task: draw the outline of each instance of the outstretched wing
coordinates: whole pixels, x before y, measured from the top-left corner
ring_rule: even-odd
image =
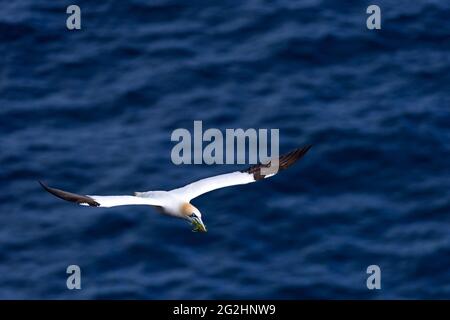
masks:
[[[158,199],[150,198],[145,198],[133,196],[124,195],[118,196],[108,196],[86,195],[81,195],[49,187],[40,181],[39,180],[40,185],[48,192],[61,199],[72,202],[80,204],[80,205],[98,207],[111,207],[129,205],[152,205],[157,206],[162,204]]]
[[[262,168],[268,168],[272,165],[273,160],[266,164],[257,164],[245,170],[214,176],[197,181],[180,188],[171,191],[169,192],[188,201],[203,194],[217,189],[235,185],[245,184],[257,181],[272,176],[282,170],[287,168],[304,156],[311,147],[311,145],[301,148],[299,148],[281,156],[278,159],[278,171],[273,174],[268,174]]]

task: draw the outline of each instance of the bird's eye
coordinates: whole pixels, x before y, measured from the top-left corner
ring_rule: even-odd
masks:
[[[192,218],[196,218],[198,217],[194,214],[196,213],[192,213],[189,217]]]

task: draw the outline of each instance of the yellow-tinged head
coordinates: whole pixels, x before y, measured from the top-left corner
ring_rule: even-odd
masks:
[[[184,203],[181,207],[181,212],[182,214],[185,219],[192,223],[193,227],[192,231],[197,232],[207,232],[206,226],[204,224],[202,220],[200,211],[195,207],[189,203]]]

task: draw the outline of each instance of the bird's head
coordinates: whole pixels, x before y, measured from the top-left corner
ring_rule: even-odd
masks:
[[[199,210],[194,211],[189,217],[191,222],[193,226],[192,232],[207,232],[206,226],[204,224],[201,217],[201,212],[200,214]]]
[[[207,232],[206,226],[204,224],[202,220],[202,216],[200,212],[197,208],[192,205],[188,203],[184,204],[182,210],[185,219],[188,220],[193,226],[192,232]]]

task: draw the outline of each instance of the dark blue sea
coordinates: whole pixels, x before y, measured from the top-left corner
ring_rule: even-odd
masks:
[[[263,1],[69,1],[0,1],[0,299],[446,299],[450,296],[450,1]],[[37,183],[39,179],[55,187],[85,194],[131,194],[135,191],[168,190],[201,178],[247,167],[236,165],[173,165],[171,133],[178,128],[193,129],[193,120],[202,120],[204,128],[279,128],[281,153],[310,143],[314,146],[300,162],[275,177],[253,184],[221,189],[192,201],[202,212],[208,233],[194,233],[185,221],[163,216],[147,206],[86,209],[48,195]],[[81,7],[81,30],[66,29],[66,7],[73,3]],[[66,289],[66,267],[75,264],[81,268],[81,290]],[[367,7],[371,4],[381,6],[381,30],[366,29]],[[369,290],[366,285],[368,265],[381,267],[381,289]]]

